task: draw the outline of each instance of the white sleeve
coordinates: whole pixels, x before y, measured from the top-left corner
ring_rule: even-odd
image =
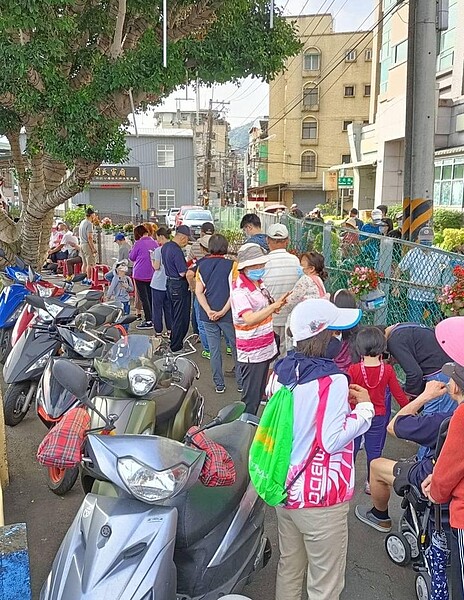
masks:
[[[374,413],[374,408],[371,402],[366,402],[360,403],[351,411],[348,401],[348,382],[346,377],[341,375],[335,375],[329,388],[325,406],[321,407],[323,410],[323,415],[319,435],[323,450],[330,454],[336,453],[343,449],[348,443],[369,429]]]

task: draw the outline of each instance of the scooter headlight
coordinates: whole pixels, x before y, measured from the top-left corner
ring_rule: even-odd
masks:
[[[27,369],[26,373],[28,373],[35,370],[45,368],[46,365],[53,351],[53,349],[52,349],[42,356],[37,360]]]
[[[84,357],[89,357],[94,353],[98,343],[96,340],[84,340],[73,335],[74,348],[75,352],[79,354]]]
[[[175,496],[183,487],[188,477],[189,469],[184,465],[180,465],[161,471],[157,471],[130,457],[119,458],[117,468],[121,478],[134,497],[148,503],[152,503]]]
[[[129,371],[128,377],[130,388],[133,394],[139,396],[143,396],[149,393],[155,386],[157,382],[156,372],[148,368],[139,367]]]

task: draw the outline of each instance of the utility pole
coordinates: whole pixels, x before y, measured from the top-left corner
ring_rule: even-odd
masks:
[[[204,190],[204,198],[203,202],[204,206],[209,206],[210,194],[211,168],[212,164],[212,148],[213,126],[213,99],[209,99],[209,104],[207,124],[207,135],[205,151],[204,178],[204,182],[203,186]],[[223,107],[231,102],[219,101],[214,104],[219,104]]]
[[[203,199],[204,206],[208,206],[209,204],[211,169],[212,148],[213,118],[213,100],[210,98],[209,103],[208,117],[207,124],[207,135],[205,153],[204,176],[204,201]]]
[[[435,0],[409,0],[409,21],[406,112],[403,211],[403,238],[416,241],[421,228],[432,219],[433,201],[436,111],[437,100],[436,93],[437,27],[437,6],[444,4]]]

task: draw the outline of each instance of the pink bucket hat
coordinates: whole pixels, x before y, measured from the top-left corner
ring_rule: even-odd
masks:
[[[456,316],[458,317],[452,317],[442,320],[435,328],[435,335],[439,344],[447,355],[454,361],[464,367],[464,317]]]

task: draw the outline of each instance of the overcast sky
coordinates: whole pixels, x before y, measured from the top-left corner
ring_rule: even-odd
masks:
[[[246,78],[239,86],[232,84],[215,86],[213,90],[202,87],[200,91],[201,107],[207,107],[209,99],[212,94],[214,100],[231,101],[227,109],[227,117],[233,128],[245,124],[260,116],[268,114],[268,85],[251,78]],[[355,31],[359,29],[367,29],[374,24],[374,8],[378,0],[310,0],[306,2],[302,0],[276,0],[276,5],[284,9],[284,15],[295,16],[302,14],[309,14],[329,12],[335,17],[335,31]],[[186,98],[186,90],[179,90],[167,99],[164,106],[168,110],[176,110],[176,98]],[[185,110],[195,110],[195,101],[181,101],[181,108]],[[187,92],[190,98],[195,98],[195,91],[191,89]]]

